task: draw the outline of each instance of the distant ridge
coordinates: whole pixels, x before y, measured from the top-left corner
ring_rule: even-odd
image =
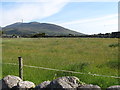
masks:
[[[46,33],[44,34],[52,36],[63,35],[71,35],[69,34],[77,36],[81,35],[85,35],[83,34],[78,32],[65,28],[64,27],[53,24],[47,23],[42,23],[36,22],[24,23],[18,22],[13,24],[12,24],[2,28],[2,29],[5,34],[12,35],[12,34],[19,35],[28,35],[40,33]]]

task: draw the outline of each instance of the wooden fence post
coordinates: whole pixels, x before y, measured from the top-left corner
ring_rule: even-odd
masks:
[[[22,57],[18,57],[19,65],[19,76],[23,81],[23,61]]]

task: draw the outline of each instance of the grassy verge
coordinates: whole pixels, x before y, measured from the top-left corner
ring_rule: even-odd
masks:
[[[118,47],[110,47],[110,45],[118,42],[118,40],[113,38],[64,38],[45,38],[31,39],[20,38],[16,39],[3,39],[2,45],[3,47],[3,63],[18,63],[17,56],[22,56],[24,60],[24,64],[27,65],[37,66],[44,67],[52,68],[69,70],[86,73],[93,73],[103,75],[114,76],[118,76],[118,68],[120,64],[118,64]],[[118,84],[118,79],[111,78],[99,77],[87,75],[74,74],[70,73],[51,71],[24,67],[24,80],[29,80],[35,82],[35,84],[38,84],[46,80],[51,80],[57,77],[66,76],[71,75],[79,77],[80,80],[86,83],[96,84],[101,86],[102,87],[107,87],[111,85],[115,85]],[[3,77],[9,74],[12,75],[18,75],[18,68],[17,66],[7,65],[3,65]],[[54,75],[56,74],[57,76]]]

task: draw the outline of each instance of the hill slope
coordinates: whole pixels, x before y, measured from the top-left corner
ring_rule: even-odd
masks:
[[[82,35],[84,34],[74,31],[70,30],[60,26],[52,24],[45,23],[31,22],[29,23],[15,23],[2,28],[2,29],[5,33],[10,35],[11,34],[24,35],[33,34],[40,33],[44,33],[48,35],[67,35],[71,34],[78,35]]]

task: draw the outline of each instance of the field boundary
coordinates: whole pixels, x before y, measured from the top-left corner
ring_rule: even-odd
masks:
[[[82,74],[87,75],[96,76],[107,77],[119,79],[118,78],[120,79],[120,77],[116,76],[112,76],[102,75],[89,73],[77,72],[73,71],[65,70],[56,69],[43,67],[34,66],[26,65],[22,65],[25,67],[35,68],[47,70],[56,71],[66,72],[71,73]],[[18,65],[20,64],[12,63],[1,63],[4,64],[14,65]]]

